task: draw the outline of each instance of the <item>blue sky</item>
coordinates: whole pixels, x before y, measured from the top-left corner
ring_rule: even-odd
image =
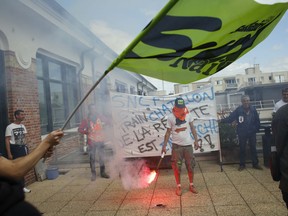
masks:
[[[128,45],[150,21],[168,1],[166,0],[113,0],[73,0],[55,0],[72,15],[91,30],[93,32],[105,43],[119,55]],[[255,64],[259,64],[262,72],[288,71],[288,14],[287,12],[274,30],[261,44],[232,64],[225,69],[216,74],[219,76],[224,75],[239,74],[244,73],[245,68],[251,67]],[[148,79],[160,90],[165,89],[168,93],[173,92],[173,83],[165,82],[151,78]],[[268,2],[273,0],[263,0],[261,1]]]

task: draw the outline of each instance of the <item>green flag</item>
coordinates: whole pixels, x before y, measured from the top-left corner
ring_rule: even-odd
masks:
[[[256,46],[268,36],[284,14],[288,7],[288,3],[282,3],[271,5],[264,5],[251,0],[171,0],[123,52],[114,62],[108,71],[116,66],[133,72],[167,81],[181,83],[188,83],[208,77],[223,69]]]

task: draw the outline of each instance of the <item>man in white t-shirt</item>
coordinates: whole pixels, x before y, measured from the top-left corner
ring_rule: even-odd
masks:
[[[277,102],[274,107],[272,115],[276,115],[275,114],[279,108],[288,103],[288,88],[284,88],[283,90],[282,88],[282,99]]]
[[[25,114],[23,110],[16,110],[14,113],[15,121],[7,126],[5,134],[5,140],[7,156],[8,159],[11,160],[27,155],[28,151],[27,145],[25,138],[25,136],[27,133],[26,127],[21,123],[25,118]],[[23,186],[23,188],[24,192],[31,192],[31,190],[26,188],[24,178],[20,181]]]
[[[171,162],[177,186],[176,191],[176,195],[181,196],[182,194],[180,177],[182,164],[183,160],[185,160],[185,163],[188,174],[190,184],[189,189],[192,193],[198,193],[196,189],[193,184],[193,178],[195,163],[195,158],[194,158],[192,145],[194,141],[194,147],[196,151],[199,147],[197,134],[193,124],[193,119],[187,108],[186,108],[184,100],[181,98],[176,98],[174,106],[172,113],[168,116],[166,128],[168,128],[164,137],[164,143],[162,148],[162,152],[166,153],[166,149],[167,143],[172,134],[172,151]],[[193,139],[191,133],[192,131]]]

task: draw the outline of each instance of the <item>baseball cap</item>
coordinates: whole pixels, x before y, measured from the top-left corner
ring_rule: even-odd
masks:
[[[185,105],[185,101],[181,98],[176,98],[175,101],[175,106],[178,108],[185,108],[186,106]]]

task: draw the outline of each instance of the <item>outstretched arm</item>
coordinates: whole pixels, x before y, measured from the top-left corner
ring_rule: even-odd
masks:
[[[18,158],[14,160],[9,160],[1,156],[0,157],[0,176],[6,178],[14,180],[18,180],[24,177],[37,163],[44,155],[50,147],[52,147],[55,145],[59,144],[60,140],[63,136],[63,132],[61,130],[57,130],[50,133],[33,151],[29,154],[23,157]]]

